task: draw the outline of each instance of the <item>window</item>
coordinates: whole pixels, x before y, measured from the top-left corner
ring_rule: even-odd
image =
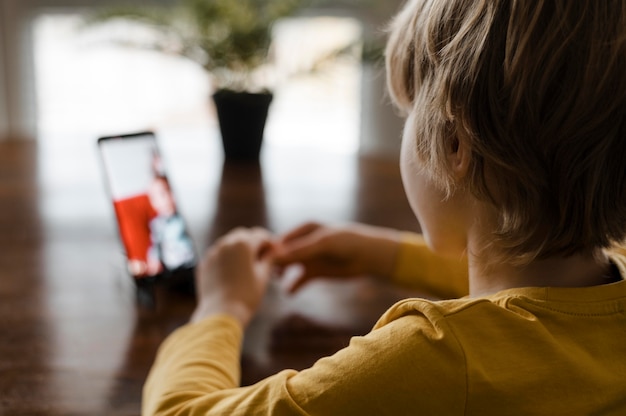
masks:
[[[39,136],[69,140],[72,136],[78,140],[110,133],[114,134],[145,129],[190,128],[217,130],[217,121],[209,99],[212,89],[207,76],[199,66],[181,57],[120,45],[115,39],[151,37],[150,29],[128,22],[112,22],[96,27],[84,28],[79,14],[42,14],[34,20],[34,40]],[[266,137],[268,145],[322,148],[334,152],[350,153],[358,151],[360,114],[360,62],[354,54],[344,53],[333,59],[324,59],[329,53],[359,42],[361,35],[361,25],[356,19],[332,17],[286,19],[275,27],[275,51],[281,74],[293,73],[277,86],[266,130]],[[299,70],[316,61],[321,70],[313,72]]]

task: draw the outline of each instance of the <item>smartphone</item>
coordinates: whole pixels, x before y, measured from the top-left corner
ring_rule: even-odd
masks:
[[[190,275],[197,262],[196,252],[185,223],[177,208],[176,202],[164,166],[154,133],[149,132],[98,138],[98,147],[115,213],[120,237],[125,250],[128,270],[138,284],[145,282]]]

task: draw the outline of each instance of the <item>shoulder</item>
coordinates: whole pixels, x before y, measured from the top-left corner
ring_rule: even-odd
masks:
[[[314,366],[295,375],[289,380],[288,389],[297,403],[304,409],[316,409],[315,414],[403,414],[408,409],[420,409],[426,414],[462,414],[467,394],[465,355],[453,332],[445,328],[445,320],[441,321],[437,313],[401,313],[384,324],[379,325],[366,335],[352,338],[350,345],[332,356],[321,359]],[[446,400],[440,400],[442,392],[446,392]]]
[[[375,327],[378,328],[388,324],[393,321],[405,316],[421,316],[434,325],[458,314],[471,313],[485,308],[498,307],[490,300],[486,298],[476,299],[471,299],[467,298],[438,301],[434,301],[417,298],[411,298],[400,301],[394,305],[380,318]]]
[[[520,296],[499,296],[501,297],[471,299],[467,298],[441,301],[431,301],[423,299],[407,299],[395,304],[380,318],[375,327],[375,331],[390,326],[397,328],[402,327],[403,331],[414,335],[412,342],[419,342],[424,349],[439,349],[443,343],[448,345],[448,352],[466,359],[468,349],[482,349],[483,345],[508,339],[516,339],[521,335],[543,324],[528,300]]]

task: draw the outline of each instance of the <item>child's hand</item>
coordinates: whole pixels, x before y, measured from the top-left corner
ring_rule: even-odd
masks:
[[[400,239],[398,231],[356,224],[340,227],[330,227],[315,223],[307,223],[291,231],[283,236],[277,247],[275,261],[278,266],[284,267],[294,264],[301,264],[303,269],[300,275],[296,276],[288,289],[292,293],[296,291],[309,280],[318,277],[350,277],[370,274],[388,278],[392,272]]]
[[[273,263],[273,245],[271,233],[257,227],[256,229],[237,229],[218,240],[207,252],[196,273],[196,278],[198,305],[190,321],[195,322],[214,314],[227,313],[237,318],[245,328],[258,308],[264,295],[271,275]]]

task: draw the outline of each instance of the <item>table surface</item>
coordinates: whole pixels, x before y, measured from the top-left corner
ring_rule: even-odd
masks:
[[[1,142],[0,152],[0,415],[134,415],[140,413],[141,389],[159,344],[169,333],[185,323],[195,303],[193,297],[159,292],[154,308],[137,305],[134,286],[125,269],[111,205],[107,198],[94,141],[87,140],[68,142]],[[384,157],[337,154],[311,149],[265,148],[260,163],[224,163],[218,140],[205,132],[178,131],[159,137],[180,210],[187,221],[197,247],[204,249],[220,235],[237,226],[264,226],[278,234],[309,220],[332,223],[359,222],[417,231],[419,227],[405,198],[396,160]],[[341,282],[325,280],[310,284],[295,296],[287,296],[276,281],[270,288],[259,313],[247,331],[242,354],[242,382],[247,385],[285,368],[301,369],[347,345],[351,336],[367,333],[387,307],[411,293],[365,278]]]

